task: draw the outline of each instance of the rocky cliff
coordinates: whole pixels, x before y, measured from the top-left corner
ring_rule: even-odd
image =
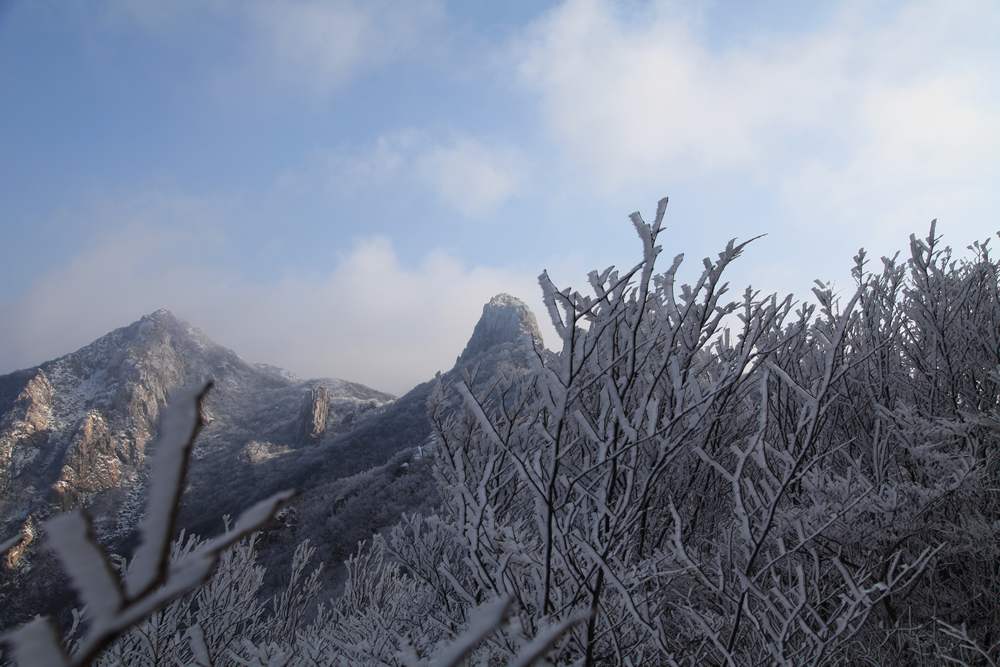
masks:
[[[475,392],[482,394],[497,376],[528,372],[543,341],[533,314],[523,302],[507,294],[499,294],[487,303],[456,366],[421,384],[398,399],[361,417],[353,428],[323,437],[317,445],[296,455],[273,460],[268,472],[275,483],[268,490],[278,490],[280,483],[293,484],[301,493],[292,501],[299,521],[287,539],[292,543],[308,538],[334,564],[354,552],[357,541],[397,523],[402,513],[432,511],[439,499],[432,473],[433,432],[427,413],[427,401],[436,383],[447,385],[470,376]],[[453,410],[461,403],[454,391],[445,391]],[[282,546],[272,546],[276,563]]]
[[[43,371],[39,369],[34,372],[23,373],[15,377],[8,377],[6,384],[13,398],[0,415],[0,493],[4,497],[17,492],[14,482],[39,454],[44,454],[53,423],[52,404],[52,387]]]

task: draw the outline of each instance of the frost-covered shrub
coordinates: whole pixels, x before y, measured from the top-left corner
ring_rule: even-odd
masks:
[[[247,664],[260,657],[262,651],[277,649],[293,664],[299,656],[294,639],[309,624],[316,609],[321,567],[308,567],[316,551],[305,541],[293,553],[287,584],[268,600],[261,595],[266,569],[257,561],[256,538],[252,535],[222,554],[209,580],[195,591],[163,607],[119,637],[95,662],[99,665],[124,665],[205,664],[218,666]],[[198,549],[203,540],[182,535],[172,546],[172,558],[178,560]]]
[[[498,380],[490,392],[475,396],[466,383],[442,389],[432,406],[445,519],[460,534],[463,550],[430,585],[440,596],[468,606],[491,596],[513,597],[520,624],[484,647],[499,660],[507,659],[524,635],[582,611],[590,620],[572,630],[558,659],[593,664],[903,664],[974,659],[974,645],[996,661],[1000,606],[997,420],[1000,308],[996,265],[983,242],[973,245],[971,259],[955,260],[934,234],[911,241],[909,262],[884,258],[880,271],[869,271],[863,250],[855,260],[856,292],[837,297],[820,282],[813,305],[747,291],[730,301],[722,273],[747,245],[730,242],[693,285],[675,285],[681,254],[663,274],[655,271],[665,199],[652,225],[631,217],[644,247],[642,260],[629,270],[592,272],[588,294],[554,287],[544,272],[539,281],[562,348],[554,358],[540,354],[533,374]],[[458,416],[442,407],[448,390],[464,395],[466,411]],[[457,614],[433,608],[444,625]]]

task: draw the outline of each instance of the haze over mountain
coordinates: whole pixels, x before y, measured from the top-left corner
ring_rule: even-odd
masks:
[[[173,390],[212,378],[214,383],[205,408],[206,425],[197,442],[180,518],[181,527],[204,534],[217,529],[224,514],[235,514],[248,503],[277,489],[296,488],[301,492],[283,515],[278,537],[265,543],[265,552],[275,560],[287,560],[296,543],[307,537],[320,547],[320,558],[336,564],[353,550],[358,540],[396,521],[401,512],[429,509],[435,498],[430,482],[429,459],[419,456],[430,432],[425,404],[435,381],[424,382],[400,398],[342,379],[301,380],[278,368],[248,362],[167,311],[161,309],[70,354],[0,378],[0,536],[27,530],[31,537],[2,565],[9,574],[0,589],[7,606],[0,625],[7,625],[30,614],[59,608],[63,601],[53,598],[54,585],[21,592],[22,575],[35,568],[56,574],[48,555],[34,547],[34,527],[53,512],[84,505],[94,516],[99,539],[124,554],[131,550],[144,496],[146,447],[155,437],[159,413]],[[454,374],[477,369],[479,379],[525,368],[542,339],[533,313],[517,298],[501,293],[484,306],[483,313],[454,369],[438,379],[447,382]]]

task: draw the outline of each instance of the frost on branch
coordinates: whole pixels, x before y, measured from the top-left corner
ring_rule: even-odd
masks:
[[[855,260],[855,291],[839,295],[820,281],[809,303],[748,290],[733,300],[722,275],[751,242],[730,241],[691,284],[676,284],[682,253],[663,274],[655,272],[666,202],[662,200],[652,226],[633,213],[642,253],[639,263],[623,272],[613,267],[589,273],[590,295],[556,287],[544,272],[538,281],[562,347],[536,369],[483,388],[456,382],[466,412],[456,415],[442,399],[431,405],[445,521],[459,534],[460,559],[442,562],[438,576],[426,578],[436,595],[468,608],[489,597],[511,598],[517,621],[488,642],[489,654],[510,662],[529,638],[582,613],[587,621],[573,626],[549,658],[559,663],[753,664],[890,663],[915,652],[937,665],[955,650],[973,660],[971,646],[995,646],[1000,608],[1000,528],[997,499],[1000,312],[997,265],[983,242],[970,245],[975,257],[956,262],[932,229],[926,239],[912,239],[909,263],[883,257],[880,271],[869,271],[863,250]],[[966,636],[940,631],[970,618]],[[442,625],[463,614],[433,610]]]
[[[88,665],[117,637],[171,601],[198,587],[209,575],[222,552],[262,525],[291,494],[282,492],[258,503],[242,514],[233,527],[222,535],[199,545],[179,559],[170,559],[171,538],[191,450],[202,425],[202,401],[211,387],[210,382],[196,390],[176,395],[164,414],[152,461],[151,483],[142,530],[142,542],[123,582],[94,538],[89,518],[81,511],[66,513],[49,520],[45,525],[47,537],[85,607],[87,627],[72,656],[66,655],[49,621],[38,618],[6,636],[15,661],[24,667],[36,665]]]

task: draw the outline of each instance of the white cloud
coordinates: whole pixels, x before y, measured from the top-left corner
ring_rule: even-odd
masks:
[[[431,147],[416,159],[417,172],[425,183],[429,185],[444,202],[468,216],[473,217],[490,212],[515,195],[520,187],[524,167],[521,159],[515,151],[499,146],[488,146],[474,139],[462,138],[450,143]]]
[[[425,150],[428,140],[424,134],[411,128],[379,135],[370,146],[353,154],[341,153],[333,154],[330,160],[330,170],[336,182],[345,182],[351,189],[367,184],[383,184],[399,177],[411,169],[415,155],[420,151]]]
[[[495,142],[489,142],[465,135],[455,135],[443,140],[415,130],[402,130],[379,136],[370,147],[355,155],[339,155],[331,160],[331,170],[335,184],[345,184],[351,189],[364,185],[384,185],[394,180],[409,181],[428,191],[443,204],[470,218],[476,218],[492,213],[522,192],[529,163],[518,149]]]
[[[296,82],[304,83],[319,92],[329,92],[368,69],[393,62],[441,42],[433,38],[443,18],[443,7],[437,0],[421,0],[399,3],[377,0],[297,0],[293,2],[273,0],[258,0],[248,5],[249,14],[264,46],[281,76]]]
[[[328,271],[313,274],[295,273],[262,282],[222,267],[208,251],[198,251],[213,237],[221,249],[225,241],[211,225],[210,210],[166,203],[158,212],[147,206],[143,215],[128,215],[62,267],[41,276],[16,302],[0,306],[0,319],[16,324],[4,329],[0,355],[0,373],[35,364],[71,351],[158,308],[166,307],[249,360],[276,364],[305,377],[335,376],[400,393],[450,367],[461,352],[487,300],[498,292],[509,292],[526,300],[539,317],[544,316],[534,271],[469,266],[443,252],[430,252],[414,265],[404,264],[386,238],[359,239]],[[176,214],[196,216],[198,226],[168,227],[162,221]],[[540,319],[545,333],[553,331]]]
[[[188,0],[109,0],[105,17],[112,25],[123,24],[153,31],[182,31],[207,20],[223,20],[231,29],[243,30],[251,57],[238,59],[241,68],[249,66],[250,76],[258,83],[263,75],[298,86],[318,95],[329,95],[359,76],[381,67],[434,53],[444,44],[445,11],[441,0],[409,0],[405,3],[385,0]]]
[[[536,23],[516,45],[516,62],[521,79],[537,96],[551,132],[573,155],[587,162],[602,180],[622,181],[669,161],[694,161],[704,165],[745,162],[760,152],[760,132],[768,122],[798,115],[786,99],[767,101],[767,88],[774,88],[794,72],[776,71],[761,79],[779,53],[715,56],[698,41],[692,26],[653,7],[647,15],[627,17],[615,12],[610,4],[591,0],[567,2]]]
[[[571,0],[539,20],[517,41],[512,52],[520,81],[536,96],[549,131],[570,156],[588,165],[595,181],[609,187],[653,179],[659,182],[698,171],[740,174],[782,192],[793,216],[811,217],[820,212],[833,221],[860,224],[861,213],[894,227],[914,224],[914,195],[924,204],[958,204],[957,217],[986,209],[998,174],[997,151],[1000,146],[1000,50],[994,37],[1000,32],[1000,10],[991,2],[910,2],[894,12],[850,3],[818,30],[773,40],[764,36],[732,46],[711,46],[697,17],[679,15],[656,2],[630,13],[621,6],[597,0]],[[921,208],[918,221],[939,213],[941,207]]]
[[[704,16],[666,3],[624,4],[593,0],[569,0],[535,21],[509,47],[516,80],[536,100],[543,125],[567,161],[582,165],[594,185],[608,193],[705,180],[726,197],[730,188],[774,194],[770,210],[780,213],[747,233],[772,232],[771,238],[751,255],[744,275],[765,288],[806,290],[814,277],[846,279],[850,255],[862,244],[877,256],[905,246],[907,233],[925,231],[931,218],[938,217],[947,241],[959,245],[993,234],[1000,193],[994,185],[1000,178],[1000,59],[1000,6],[993,2],[935,0],[895,6],[846,3],[816,27],[776,36],[739,34],[728,43],[713,42]]]

